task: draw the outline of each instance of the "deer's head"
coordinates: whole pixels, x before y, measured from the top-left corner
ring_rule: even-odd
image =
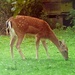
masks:
[[[61,48],[59,48],[61,53],[65,59],[66,60],[68,60],[68,49],[64,42],[65,41],[59,41],[60,47]]]

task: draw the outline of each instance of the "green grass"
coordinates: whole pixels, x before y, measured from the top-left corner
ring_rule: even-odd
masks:
[[[68,28],[66,31],[62,30],[54,30],[54,31],[59,39],[61,40],[63,39],[65,40],[69,50],[69,60],[67,61],[65,61],[60,53],[54,44],[48,40],[47,41],[48,47],[48,51],[50,56],[50,60],[49,58],[48,60],[44,49],[41,43],[40,42],[39,54],[39,58],[37,61],[35,58],[35,52],[36,54],[35,47],[35,39],[33,37],[29,38],[25,38],[22,43],[21,48],[26,58],[26,60],[22,60],[18,52],[14,46],[14,60],[11,59],[10,50],[9,44],[10,42],[9,43],[10,39],[9,36],[0,36],[0,75],[75,75],[75,33],[72,29]]]

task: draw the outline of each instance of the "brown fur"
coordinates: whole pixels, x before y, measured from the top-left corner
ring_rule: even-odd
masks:
[[[38,58],[38,51],[40,39],[42,42],[42,43],[44,47],[46,50],[47,55],[49,58],[49,55],[47,49],[45,40],[41,40],[43,37],[43,39],[48,39],[52,41],[57,47],[61,53],[64,57],[66,59],[68,59],[68,50],[65,44],[61,42],[61,44],[58,39],[52,30],[47,22],[43,20],[36,18],[28,16],[21,16],[20,15],[16,16],[15,18],[13,17],[11,17],[7,20],[11,22],[12,26],[12,27],[14,30],[18,38],[17,45],[16,46],[19,51],[19,52],[23,59],[24,57],[24,56],[22,52],[21,53],[20,45],[24,37],[24,35],[28,33],[28,34],[32,34],[36,35],[36,58]],[[11,40],[11,50],[12,56],[13,58],[13,52],[12,54],[13,49],[12,48],[13,48],[13,44],[14,44],[12,41],[13,40],[15,39],[14,35],[13,38]],[[64,46],[64,49],[61,48]],[[66,53],[63,53],[64,52]]]

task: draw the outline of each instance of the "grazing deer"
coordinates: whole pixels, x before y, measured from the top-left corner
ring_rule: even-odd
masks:
[[[48,57],[49,57],[48,50],[47,52],[46,39],[47,39],[51,40],[56,46],[60,52],[63,56],[66,61],[68,58],[68,49],[65,44],[64,41],[59,41],[58,39],[52,30],[47,22],[40,19],[34,18],[35,17],[24,16],[18,15],[15,17],[10,17],[6,22],[6,27],[7,27],[6,31],[9,32],[11,37],[10,46],[12,58],[13,58],[13,46],[15,42],[17,36],[18,40],[17,41],[16,47],[18,50],[22,58],[22,59],[26,59],[25,58],[20,48],[20,46],[24,37],[25,33],[26,35],[27,33],[36,35],[36,59],[38,59],[38,51],[40,39],[46,51]]]

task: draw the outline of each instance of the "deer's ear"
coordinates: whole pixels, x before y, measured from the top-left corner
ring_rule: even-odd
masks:
[[[63,44],[62,43],[62,41],[59,41],[59,45]]]
[[[65,45],[64,40],[60,41],[59,40],[59,45],[64,45],[64,43]]]

